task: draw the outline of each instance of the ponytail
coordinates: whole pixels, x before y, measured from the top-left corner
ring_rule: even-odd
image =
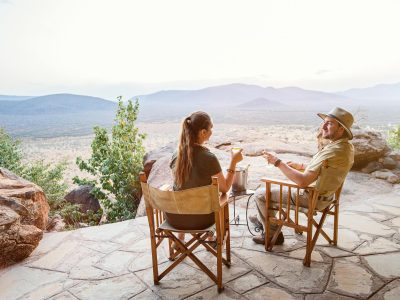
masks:
[[[178,187],[182,187],[184,183],[188,178],[191,172],[193,164],[193,149],[198,137],[198,133],[203,129],[208,129],[211,125],[211,119],[207,113],[203,112],[193,112],[190,116],[185,118],[182,123],[181,127],[181,131],[178,149],[177,158],[174,171],[175,183]]]

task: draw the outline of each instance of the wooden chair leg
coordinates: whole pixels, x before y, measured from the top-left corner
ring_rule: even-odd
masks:
[[[338,238],[338,232],[339,214],[339,203],[336,203],[334,206],[334,226],[333,241],[333,245],[337,246]]]
[[[309,209],[308,215],[307,226],[307,233],[306,240],[307,238],[306,245],[306,253],[303,261],[303,265],[310,267],[311,261],[312,246],[312,242],[313,222],[313,209]]]
[[[231,262],[231,258],[230,239],[230,234],[229,215],[229,205],[226,205],[224,208],[224,232],[223,237],[224,241],[226,238],[226,259],[229,264],[228,267],[230,267]]]

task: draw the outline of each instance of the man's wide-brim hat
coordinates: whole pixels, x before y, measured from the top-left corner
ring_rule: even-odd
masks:
[[[342,108],[336,107],[326,114],[320,113],[317,114],[320,118],[325,119],[326,117],[330,117],[336,119],[344,128],[348,134],[350,140],[353,139],[353,135],[350,129],[353,124],[354,120],[352,114]]]

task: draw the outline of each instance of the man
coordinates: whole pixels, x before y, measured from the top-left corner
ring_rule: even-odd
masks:
[[[316,181],[316,188],[319,192],[319,197],[316,205],[316,209],[321,210],[328,206],[331,202],[335,192],[344,181],[354,162],[354,150],[353,146],[349,141],[354,137],[350,129],[354,120],[352,114],[341,108],[336,107],[327,114],[318,113],[318,116],[323,119],[322,132],[322,138],[329,140],[329,143],[320,149],[313,157],[308,165],[291,162],[285,163],[273,154],[267,153],[263,155],[269,164],[273,164],[276,167],[289,179],[294,182],[302,188],[304,188]],[[265,218],[265,188],[261,188],[256,191],[256,203],[262,224],[255,216],[249,217],[251,221],[261,228]],[[305,192],[299,196],[299,205],[307,209],[308,203],[308,193]],[[271,190],[271,201],[277,203],[279,200],[279,190]],[[264,244],[265,240],[263,236],[257,236],[253,238],[254,243]],[[278,245],[284,243],[284,238],[281,231],[275,244]],[[276,212],[273,208],[268,211],[268,216],[274,216]],[[276,228],[271,226],[272,237]],[[293,202],[295,196],[293,190],[291,197]],[[284,195],[284,199],[288,196]]]

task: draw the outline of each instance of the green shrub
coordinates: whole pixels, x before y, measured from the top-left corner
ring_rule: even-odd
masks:
[[[14,140],[11,136],[7,134],[3,128],[0,128],[0,166],[9,170],[17,174],[19,174],[22,170],[22,153],[20,147],[20,141]]]
[[[42,188],[45,193],[50,207],[54,210],[59,209],[62,205],[63,199],[67,191],[67,184],[63,180],[63,174],[66,169],[66,162],[63,162],[55,164],[46,164],[41,160],[24,167],[23,171],[21,174],[22,177],[36,184]]]
[[[82,213],[78,204],[74,204],[64,201],[60,207],[57,212],[62,218],[67,225],[67,229],[72,229],[80,227],[80,223],[84,223],[90,226],[98,225],[103,213],[103,211],[101,208],[96,212],[89,210],[85,213]]]
[[[390,146],[394,149],[400,149],[400,125],[397,125],[397,126],[390,130],[389,129],[388,136],[388,142]]]
[[[139,202],[140,190],[139,173],[143,168],[143,159],[145,152],[143,145],[145,135],[138,132],[138,128],[135,125],[139,107],[137,99],[134,105],[130,99],[125,107],[120,96],[118,99],[118,109],[116,114],[115,123],[112,129],[110,139],[105,128],[94,127],[94,132],[95,136],[91,144],[92,154],[90,158],[86,161],[78,157],[76,162],[79,168],[93,175],[96,179],[90,180],[82,178],[74,177],[74,182],[80,185],[84,185],[88,184],[93,186],[92,195],[100,200],[106,212],[108,221],[113,222],[134,218]]]

